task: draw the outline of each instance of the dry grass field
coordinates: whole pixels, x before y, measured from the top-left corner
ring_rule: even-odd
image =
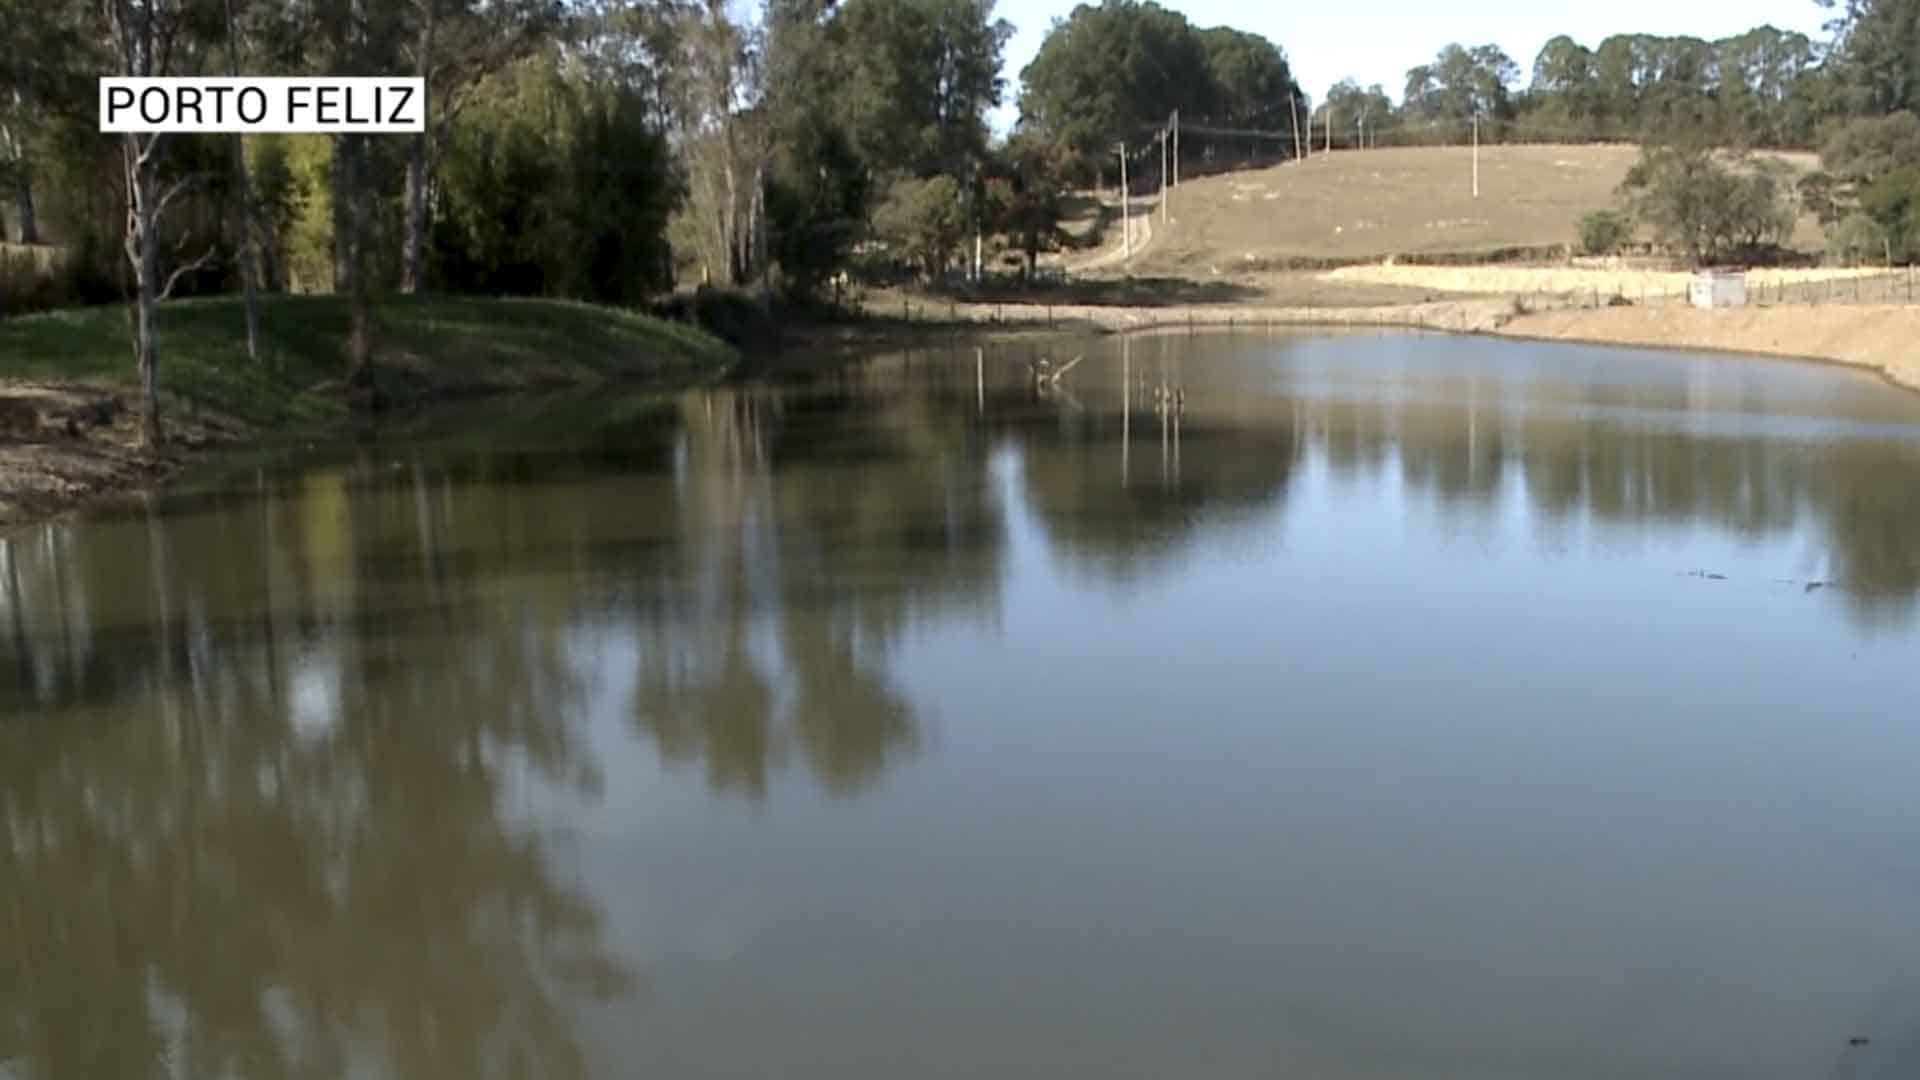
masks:
[[[1154,236],[1146,251],[1131,261],[1130,273],[1201,277],[1236,274],[1265,263],[1295,259],[1383,259],[1396,255],[1468,254],[1571,243],[1581,214],[1617,205],[1616,189],[1637,157],[1638,148],[1618,145],[1530,145],[1483,147],[1480,152],[1480,196],[1472,192],[1472,151],[1467,147],[1403,148],[1340,152],[1261,170],[1228,174],[1189,182],[1172,193],[1169,223],[1163,225],[1157,206],[1153,208]],[[1796,246],[1819,246],[1818,227],[1807,221],[1795,238]],[[1785,156],[1797,169],[1812,167],[1810,156]]]

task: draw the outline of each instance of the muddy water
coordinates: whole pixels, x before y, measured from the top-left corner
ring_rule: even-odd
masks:
[[[1322,1078],[1883,1077],[1915,1074],[1920,1018],[1920,400],[1840,368],[1457,339],[1199,335],[886,357],[786,381],[653,397],[562,400],[212,475],[182,492],[4,536],[0,594],[0,1076],[1318,1077]],[[1056,389],[1035,390],[1030,365],[1078,356]],[[1184,412],[1155,410],[1160,385],[1184,389]]]

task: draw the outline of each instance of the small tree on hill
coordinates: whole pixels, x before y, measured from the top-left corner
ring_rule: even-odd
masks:
[[[1710,149],[1687,146],[1647,147],[1620,187],[1634,216],[1650,225],[1659,243],[1699,265],[1720,261],[1736,254],[1755,254],[1781,244],[1790,233],[1795,219],[1788,186],[1779,171],[1763,163],[1743,162],[1744,168],[1737,170],[1719,162]]]
[[[1606,255],[1616,253],[1629,239],[1632,229],[1630,220],[1624,213],[1614,210],[1600,210],[1583,216],[1579,224],[1579,239],[1582,250],[1588,255]]]

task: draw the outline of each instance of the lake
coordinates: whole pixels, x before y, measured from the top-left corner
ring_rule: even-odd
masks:
[[[570,395],[228,464],[168,493],[2,534],[0,610],[0,1077],[393,1076],[1619,1078],[1875,1078],[1920,1073],[1920,399],[1837,366],[1416,335],[1179,334],[914,351],[676,393]]]

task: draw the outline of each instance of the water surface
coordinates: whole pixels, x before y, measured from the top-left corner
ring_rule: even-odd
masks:
[[[1852,371],[1813,365],[1418,336],[1176,335],[878,357],[778,381],[651,396],[558,399],[436,432],[349,442],[3,537],[0,567],[0,1076],[1328,1077],[1333,1078],[1894,1077],[1920,1027],[1920,623],[1920,400]],[[1084,358],[1054,389],[1035,388],[1032,364]],[[1156,409],[1159,386],[1184,390],[1184,412]]]

